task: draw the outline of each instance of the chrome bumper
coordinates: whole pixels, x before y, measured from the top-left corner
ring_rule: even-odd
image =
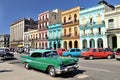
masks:
[[[77,65],[72,65],[74,66],[69,66],[65,67],[62,69],[55,69],[57,75],[58,74],[59,74],[72,71],[78,69],[79,66]]]

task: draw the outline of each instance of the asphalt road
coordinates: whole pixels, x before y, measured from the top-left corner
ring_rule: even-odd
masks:
[[[8,60],[2,63],[0,63],[1,64],[4,66],[5,63],[6,65],[11,66],[8,70],[14,70],[9,73],[5,73],[4,72],[4,75],[1,74],[3,74],[2,72],[0,72],[1,76],[0,74],[0,80],[12,80],[10,79],[15,80],[120,80],[120,68],[119,70],[120,66],[120,61],[118,61],[114,59],[102,59],[86,60],[82,59],[84,58],[79,58],[79,66],[80,66],[78,70],[71,73],[66,73],[53,78],[54,77],[50,77],[47,73],[40,71],[32,69],[33,70],[27,70],[25,69],[23,64],[20,63],[19,58],[21,54],[15,54],[15,57],[17,57],[13,60]],[[3,67],[1,65],[0,70],[1,68],[2,67],[3,69],[6,68],[8,67]],[[5,75],[5,74],[6,74],[8,78],[9,77],[8,79],[4,77]],[[14,77],[11,77],[12,76]]]

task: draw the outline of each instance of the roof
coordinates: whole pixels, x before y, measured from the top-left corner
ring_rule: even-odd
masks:
[[[41,49],[35,49],[37,50],[30,51],[30,55],[35,52],[41,52],[43,54],[44,52],[53,51],[57,51],[55,50],[47,50],[43,49],[39,50]]]

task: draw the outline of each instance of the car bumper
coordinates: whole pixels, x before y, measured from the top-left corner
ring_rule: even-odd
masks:
[[[77,70],[79,66],[78,65],[74,65],[72,66],[68,66],[62,69],[55,69],[57,75],[58,74],[59,74],[72,71]]]
[[[115,57],[116,59],[120,59],[120,56],[115,55]]]

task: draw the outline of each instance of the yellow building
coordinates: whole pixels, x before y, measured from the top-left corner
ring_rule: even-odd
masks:
[[[29,30],[29,42],[30,44],[29,45],[33,48],[38,48],[38,38],[39,40],[38,35],[38,30]]]
[[[80,7],[79,6],[74,8],[73,8],[62,12],[62,19],[61,17],[62,21],[62,48],[67,48],[65,49],[74,48],[80,48],[80,32],[79,23],[79,19],[80,15],[79,17]]]

